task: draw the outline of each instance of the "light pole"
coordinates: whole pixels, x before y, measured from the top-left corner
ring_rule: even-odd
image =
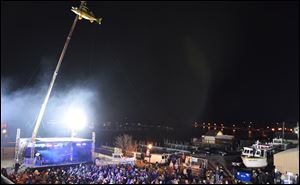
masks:
[[[284,134],[285,126],[285,122],[283,122],[282,134],[282,138],[284,141]]]
[[[8,133],[7,126],[6,124],[2,124],[1,122],[1,157],[3,157],[4,153],[4,148],[7,140],[6,138],[8,137]]]
[[[150,152],[152,148],[152,144],[148,144],[148,147],[147,154],[149,158],[149,165],[150,167],[150,163],[151,153]]]
[[[17,131],[16,138],[15,153],[15,163],[19,162],[19,152],[20,138],[20,128],[18,128]]]

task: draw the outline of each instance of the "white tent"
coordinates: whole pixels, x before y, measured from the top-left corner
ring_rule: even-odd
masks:
[[[274,155],[274,162],[275,168],[279,170],[282,173],[291,172],[295,174],[299,174],[299,147],[291,149],[281,152],[280,152]]]

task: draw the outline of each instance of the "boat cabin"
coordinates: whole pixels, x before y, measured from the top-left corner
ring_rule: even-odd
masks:
[[[248,147],[244,147],[243,149],[242,156],[253,157],[266,157],[266,151],[262,149],[257,149]]]

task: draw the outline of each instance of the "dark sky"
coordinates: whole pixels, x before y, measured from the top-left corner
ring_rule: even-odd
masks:
[[[132,121],[176,123],[190,122],[197,120],[222,122],[245,121],[271,122],[276,121],[299,121],[299,5],[298,1],[252,2],[180,2],[88,2],[88,6],[96,16],[103,17],[103,25],[91,24],[85,20],[78,22],[65,57],[52,94],[59,89],[65,89],[75,82],[87,86],[93,86],[98,95],[93,107],[97,115],[95,121],[119,121],[126,117]],[[8,78],[13,79],[10,91],[17,91],[25,87],[30,87],[38,83],[41,72],[47,77],[43,84],[48,85],[64,43],[75,16],[70,10],[72,6],[79,6],[79,2],[1,2],[1,81]]]

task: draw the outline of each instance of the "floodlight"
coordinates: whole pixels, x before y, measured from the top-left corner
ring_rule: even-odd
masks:
[[[84,128],[87,123],[87,119],[85,114],[84,111],[78,108],[70,107],[66,115],[66,122],[69,126],[72,129],[76,130],[80,130]]]

